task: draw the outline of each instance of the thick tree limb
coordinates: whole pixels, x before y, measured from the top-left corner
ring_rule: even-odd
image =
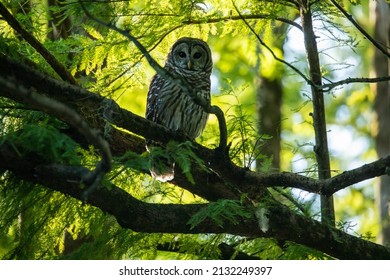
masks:
[[[258,218],[254,214],[252,218],[242,219],[237,224],[226,221],[222,228],[210,220],[206,220],[193,228],[187,223],[191,217],[208,204],[190,204],[186,205],[174,204],[156,204],[139,201],[123,190],[112,184],[108,187],[100,185],[89,197],[88,203],[114,216],[122,227],[142,232],[195,233],[226,233],[254,238],[261,237],[270,237],[282,240],[289,240],[319,250],[336,258],[345,259],[390,259],[390,249],[349,235],[343,232],[324,225],[312,219],[297,215],[282,205],[276,203],[267,206],[269,225],[269,231],[263,232],[259,227]],[[88,170],[82,167],[76,167],[45,163],[45,159],[30,154],[28,159],[21,157],[12,146],[2,142],[0,146],[0,169],[7,169],[20,178],[50,188],[82,201],[84,190],[80,184],[80,180]]]
[[[147,204],[134,199],[122,190],[114,186],[110,191],[103,187],[98,188],[87,197],[89,203],[115,216],[121,225],[141,232],[228,233],[253,237],[269,237],[296,242],[320,250],[338,258],[388,258],[386,248],[356,238],[322,225],[315,221],[295,214],[283,206],[278,204],[269,209],[270,223],[270,231],[265,234],[258,227],[255,219],[251,221],[243,221],[238,225],[227,225],[222,229],[211,223],[203,224],[191,230],[185,221],[204,206],[162,205]],[[210,162],[210,167],[215,173],[209,174],[195,167],[192,171],[197,183],[191,184],[179,171],[173,183],[211,201],[222,198],[237,199],[244,193],[260,202],[268,186],[283,186],[303,189],[311,192],[329,194],[357,182],[385,174],[390,167],[390,156],[325,180],[318,180],[292,173],[265,174],[252,172],[234,165],[221,162],[214,151],[193,143],[197,154],[206,162]],[[0,168],[9,170],[22,179],[41,184],[81,200],[84,189],[80,189],[80,178],[86,174],[87,169],[78,167],[63,167],[56,165],[43,165],[38,156],[19,158],[10,147],[2,149],[0,155]],[[38,72],[27,67],[10,61],[0,55],[0,64],[6,68],[0,68],[0,76],[10,80],[15,79],[27,88],[34,88],[39,92],[43,92],[84,112],[96,111],[106,99],[82,89],[48,77],[40,76]],[[116,105],[112,107],[114,117],[111,123],[140,135],[159,141],[180,140],[180,136],[143,118],[126,111]],[[115,155],[120,155],[129,150],[140,153],[144,152],[144,142],[142,138],[115,130],[109,141]],[[94,120],[90,117],[88,120],[96,124],[104,125],[104,121]],[[93,119],[103,118],[98,114],[94,114]],[[4,95],[4,90],[0,94]]]
[[[122,227],[144,232],[220,233],[226,233],[254,237],[271,237],[283,240],[288,240],[317,249],[337,258],[390,258],[387,248],[348,235],[311,219],[297,215],[279,203],[271,204],[267,210],[270,218],[268,233],[260,231],[256,218],[241,221],[239,225],[232,225],[228,223],[221,228],[210,221],[201,224],[193,229],[185,222],[205,205],[169,205],[149,204],[137,200],[124,191],[114,186],[109,190],[101,185],[87,197],[89,203],[115,216]],[[268,186],[283,186],[300,188],[315,192],[332,192],[347,186],[351,183],[385,174],[390,165],[390,156],[386,158],[352,171],[348,171],[327,180],[318,180],[291,173],[266,174],[256,173],[219,160],[218,155],[211,150],[194,143],[196,153],[206,162],[210,162],[210,168],[215,171],[211,175],[195,167],[192,171],[196,181],[195,185],[188,182],[183,174],[177,173],[177,177],[173,183],[209,200],[226,199],[240,199],[241,194],[245,193],[256,201],[261,201]],[[0,168],[8,170],[21,179],[36,183],[82,200],[84,191],[79,182],[88,170],[81,167],[67,167],[54,164],[48,165],[45,160],[31,154],[29,158],[21,158],[12,147],[3,143],[0,149]],[[67,99],[67,103],[83,112],[96,111],[106,99],[85,90],[48,77],[43,80],[39,73],[25,66],[14,63],[0,55],[0,64],[8,68],[0,68],[0,75],[8,80],[15,79],[26,88],[34,88],[39,92],[50,94],[51,98],[62,101]],[[141,117],[135,115],[116,105],[112,107],[113,124],[154,140],[167,140],[171,137],[180,140],[179,136]],[[117,131],[108,141],[114,146],[114,152],[118,155],[128,150],[142,152],[144,143],[142,138]],[[87,119],[96,124],[104,125],[103,121],[95,120]],[[92,117],[96,119],[103,118],[98,113]],[[4,90],[0,94],[4,95]]]
[[[209,168],[215,172],[209,173],[195,167],[191,170],[196,181],[195,185],[189,182],[183,174],[178,169],[173,183],[211,201],[221,198],[237,199],[243,192],[253,196],[257,196],[268,187],[288,187],[301,189],[313,193],[330,195],[339,190],[368,179],[387,174],[385,169],[390,168],[390,156],[373,162],[352,170],[344,172],[329,179],[319,180],[293,173],[287,172],[268,174],[253,172],[230,163],[221,162],[219,154],[212,150],[193,142],[197,155],[210,164]],[[15,80],[26,88],[34,88],[56,100],[64,103],[73,108],[95,127],[100,129],[106,124],[101,115],[97,113],[108,99],[86,90],[46,76],[22,64],[14,62],[4,56],[0,56],[0,75],[6,79]],[[114,125],[146,138],[165,143],[171,140],[175,140],[179,142],[187,140],[186,138],[148,120],[119,107],[113,100],[112,112],[113,118],[109,121]],[[113,133],[108,139],[113,155],[120,156],[130,150],[140,154],[145,151],[143,139],[135,135],[126,133],[113,128]],[[5,92],[0,91],[0,95],[4,96]],[[139,170],[146,173],[146,170]]]

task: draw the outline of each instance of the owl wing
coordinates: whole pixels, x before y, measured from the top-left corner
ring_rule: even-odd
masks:
[[[159,94],[164,85],[166,81],[156,74],[152,79],[151,82],[148,93],[147,98],[146,117],[149,121],[150,120],[159,124],[161,124],[161,122],[159,119],[159,112],[158,108],[159,104]]]
[[[152,78],[147,97],[146,118],[158,124],[162,124],[161,117],[161,95],[165,85],[166,85],[166,81],[159,76],[156,75]],[[172,180],[174,177],[174,163],[170,157],[165,158],[163,157],[161,158],[157,157],[152,159],[150,169],[152,177],[162,182],[166,182]],[[146,139],[146,147],[150,152],[156,146],[162,146],[157,142]]]

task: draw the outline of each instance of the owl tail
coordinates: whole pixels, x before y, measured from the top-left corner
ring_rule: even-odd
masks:
[[[176,164],[163,160],[159,160],[158,162],[156,161],[152,161],[151,164],[150,172],[153,178],[161,182],[165,182],[170,181],[174,178],[174,165]]]
[[[175,164],[172,159],[168,156],[163,154],[155,154],[156,149],[164,149],[159,145],[152,141],[147,141],[146,149],[152,154],[150,160],[150,173],[153,178],[159,181],[164,182],[171,181],[174,177],[174,168]]]

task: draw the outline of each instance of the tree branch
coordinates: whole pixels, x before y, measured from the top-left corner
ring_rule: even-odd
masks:
[[[325,91],[329,91],[336,87],[343,85],[354,83],[373,83],[386,82],[390,80],[390,76],[385,76],[385,77],[365,78],[349,78],[335,82],[328,83],[324,84],[321,86],[319,87]]]
[[[342,174],[335,176],[324,181],[322,186],[320,192],[326,195],[330,195],[335,193],[340,190],[345,188],[348,186],[361,182],[365,180],[384,175],[390,176],[389,169],[390,171],[390,154],[386,157],[378,160],[368,164],[366,164],[358,168],[343,172]]]
[[[284,206],[275,202],[267,206],[267,216],[269,220],[269,228],[267,232],[263,232],[259,226],[259,218],[254,215],[250,218],[240,219],[237,224],[225,221],[222,227],[207,219],[193,228],[188,223],[189,219],[208,204],[160,204],[146,203],[138,200],[123,190],[112,184],[108,186],[101,185],[89,196],[88,203],[114,216],[120,225],[124,228],[129,228],[135,231],[144,232],[191,233],[226,233],[254,238],[261,237],[292,241],[319,250],[336,258],[345,259],[390,259],[390,249],[386,247],[363,240],[322,224],[312,219],[297,215]],[[84,191],[79,182],[88,170],[83,167],[76,167],[45,163],[45,160],[36,155],[30,155],[29,159],[21,157],[16,151],[14,147],[3,142],[0,146],[0,169],[8,169],[21,179],[44,186],[75,198],[82,201]],[[256,209],[249,208],[250,212]]]
[[[314,150],[318,167],[318,175],[319,179],[327,179],[331,177],[330,168],[330,161],[327,136],[326,121],[324,98],[324,92],[320,88],[322,85],[322,77],[316,38],[313,27],[313,19],[309,1],[302,1],[302,2],[299,8],[304,36],[304,44],[309,68],[311,84],[311,88],[313,107],[313,113],[312,113],[315,138],[315,145]],[[326,222],[335,225],[335,217],[333,197],[329,196],[321,195],[321,218],[323,222]]]
[[[387,47],[379,43],[363,28],[357,23],[354,19],[340,4],[333,0],[330,0],[331,3],[348,19],[370,42],[387,57],[390,58],[390,54],[388,51]]]
[[[108,143],[103,139],[98,130],[91,129],[88,125],[77,112],[60,102],[42,95],[31,90],[29,91],[20,84],[17,86],[17,80],[5,79],[0,75],[0,83],[2,90],[1,95],[25,104],[32,108],[45,112],[67,123],[77,130],[89,143],[94,145],[101,152],[102,160],[97,165],[93,172],[86,173],[87,175],[82,178],[82,182],[90,186],[85,194],[86,196],[99,184],[105,173],[111,170],[112,165],[111,161],[112,159],[110,149]]]
[[[243,18],[246,20],[257,19],[261,19],[276,20],[281,22],[286,23],[302,31],[302,27],[299,24],[292,20],[280,17],[273,17],[272,15],[266,14],[255,14],[251,15],[228,16],[219,18],[212,18],[196,20],[193,19],[181,21],[184,24],[190,25],[195,24],[218,23],[220,22],[229,21],[242,20]]]
[[[313,85],[313,82],[303,74],[300,70],[290,63],[278,57],[273,51],[261,38],[257,33],[250,25],[246,20],[246,18],[241,14],[236,5],[234,1],[232,1],[234,7],[236,11],[245,24],[256,37],[260,44],[268,50],[276,61],[280,62],[285,65],[292,69],[294,71],[305,80],[307,84],[312,85]]]
[[[0,13],[9,25],[17,32],[21,35],[23,39],[33,47],[46,61],[53,69],[63,80],[75,85],[77,83],[75,79],[59,61],[31,34],[24,29],[20,24],[12,15],[2,3],[0,3]]]
[[[267,187],[288,187],[301,189],[313,193],[329,195],[358,182],[386,174],[386,168],[390,168],[390,156],[373,162],[352,170],[344,172],[329,179],[320,180],[289,172],[285,172],[270,174],[255,172],[230,164],[222,163],[218,155],[211,150],[194,142],[193,146],[197,154],[208,166],[214,172],[208,173],[194,166],[191,172],[196,180],[195,184],[190,183],[179,170],[175,170],[175,179],[172,183],[211,201],[221,198],[238,199],[243,192],[252,197],[258,197]],[[52,98],[76,109],[83,118],[94,124],[95,128],[103,127],[106,123],[102,115],[96,114],[100,109],[107,99],[79,87],[68,84],[43,75],[37,71],[19,63],[13,62],[9,58],[0,55],[0,76],[7,80],[15,80],[26,88],[34,88],[39,92],[45,93]],[[149,139],[165,143],[171,140],[181,142],[187,140],[184,136],[173,132],[164,127],[119,107],[113,100],[111,108],[113,118],[109,120],[113,125]],[[130,150],[140,154],[145,152],[144,142],[143,138],[113,128],[113,133],[108,139],[113,155],[120,156]],[[4,95],[5,91],[0,91],[0,95]],[[139,170],[145,174],[148,170]]]
[[[331,195],[342,189],[344,189],[354,184],[383,175],[388,175],[388,171],[390,168],[390,155],[386,157],[364,165],[358,168],[346,171],[340,174],[327,179],[315,179],[294,173],[286,172],[271,174],[265,174],[257,172],[248,172],[245,178],[248,183],[262,185],[270,187],[284,186],[303,190],[312,193],[327,195]]]

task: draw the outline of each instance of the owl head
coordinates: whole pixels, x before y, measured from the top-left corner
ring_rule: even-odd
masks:
[[[212,69],[212,61],[211,52],[209,47],[206,42],[199,39],[187,37],[183,37],[176,41],[171,48],[167,58],[166,65],[181,71],[190,72],[201,72],[210,74]]]

